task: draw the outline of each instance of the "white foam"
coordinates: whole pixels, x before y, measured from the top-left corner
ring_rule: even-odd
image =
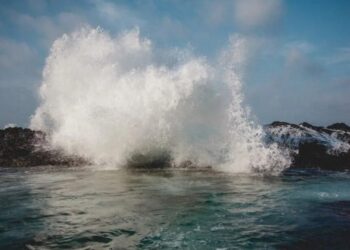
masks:
[[[40,88],[41,103],[31,121],[31,127],[45,131],[50,135],[50,142],[52,146],[87,158],[97,164],[105,164],[119,166],[123,166],[134,153],[148,154],[155,152],[167,152],[171,154],[174,164],[189,160],[200,166],[209,165],[234,172],[250,172],[255,169],[279,171],[290,164],[290,159],[273,144],[268,146],[263,143],[263,128],[251,121],[248,109],[243,106],[242,82],[241,74],[246,62],[247,44],[243,37],[234,36],[217,61],[210,62],[204,58],[195,56],[185,50],[162,51],[154,47],[149,39],[140,37],[138,28],[113,37],[99,28],[93,29],[86,28],[69,35],[65,35],[53,43],[44,71],[42,84]]]

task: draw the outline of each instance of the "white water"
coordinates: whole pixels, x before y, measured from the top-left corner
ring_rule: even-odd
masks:
[[[109,164],[117,167],[124,165],[132,155],[139,153],[147,155],[162,152],[170,153],[175,166],[188,159],[199,166],[212,166],[234,172],[250,172],[254,170],[271,170],[277,172],[289,165],[290,159],[273,144],[266,147],[262,141],[263,129],[251,120],[248,109],[243,106],[242,83],[242,71],[246,62],[246,56],[249,51],[246,40],[239,36],[233,37],[217,61],[211,62],[204,58],[195,56],[186,50],[172,50],[166,51],[155,48],[150,40],[141,37],[137,29],[125,32],[114,38],[100,29],[90,29],[86,28],[72,34],[61,37],[53,45],[44,70],[42,84],[40,88],[41,104],[32,118],[31,127],[45,131],[50,135],[51,147],[59,148],[70,154],[76,154],[87,158],[97,164]]]

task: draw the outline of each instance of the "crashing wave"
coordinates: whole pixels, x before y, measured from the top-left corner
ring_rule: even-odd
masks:
[[[125,165],[138,159],[146,158],[164,152],[170,155],[172,165],[180,165],[190,161],[197,166],[211,166],[233,172],[269,171],[279,172],[290,164],[289,155],[274,143],[267,145],[264,141],[264,132],[262,127],[252,121],[249,111],[245,106],[242,91],[242,72],[246,62],[249,45],[243,36],[233,36],[225,50],[212,62],[205,58],[196,56],[188,50],[161,50],[154,47],[151,40],[141,37],[138,29],[125,32],[114,38],[100,28],[94,29],[86,28],[69,35],[65,35],[54,42],[44,70],[42,84],[40,88],[41,103],[31,120],[31,127],[46,132],[49,136],[51,146],[62,150],[67,153],[80,156],[96,164],[111,164],[117,166]]]

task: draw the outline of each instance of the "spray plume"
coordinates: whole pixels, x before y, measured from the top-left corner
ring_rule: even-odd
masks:
[[[150,155],[169,154],[175,166],[189,160],[198,166],[211,166],[233,172],[271,171],[277,173],[289,165],[290,160],[275,144],[265,145],[263,141],[263,129],[251,119],[249,110],[244,106],[242,90],[242,73],[249,50],[245,38],[238,36],[232,37],[227,48],[222,53],[217,62],[212,63],[185,50],[173,50],[165,51],[154,48],[150,40],[140,37],[138,29],[125,32],[114,38],[99,28],[95,29],[85,28],[72,34],[63,36],[54,42],[43,73],[43,80],[40,89],[41,104],[31,119],[31,127],[49,133],[51,147],[61,149],[70,154],[74,154],[84,157],[97,164],[109,164],[115,166],[124,166],[134,154]]]

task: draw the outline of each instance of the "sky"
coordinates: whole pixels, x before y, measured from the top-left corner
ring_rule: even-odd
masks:
[[[244,77],[244,92],[246,100],[257,120],[264,124],[277,120],[297,123],[305,121],[318,125],[328,125],[335,122],[350,122],[350,0],[220,0],[215,1],[205,0],[122,0],[118,1],[106,0],[54,0],[0,0],[0,128],[10,124],[28,126],[30,118],[39,103],[38,91],[42,78],[42,71],[52,43],[64,34],[69,33],[86,26],[100,27],[112,35],[116,35],[123,31],[138,27],[142,36],[149,38],[159,48],[191,48],[196,55],[214,58],[227,44],[230,36],[238,34],[246,37],[252,45],[249,61]]]

